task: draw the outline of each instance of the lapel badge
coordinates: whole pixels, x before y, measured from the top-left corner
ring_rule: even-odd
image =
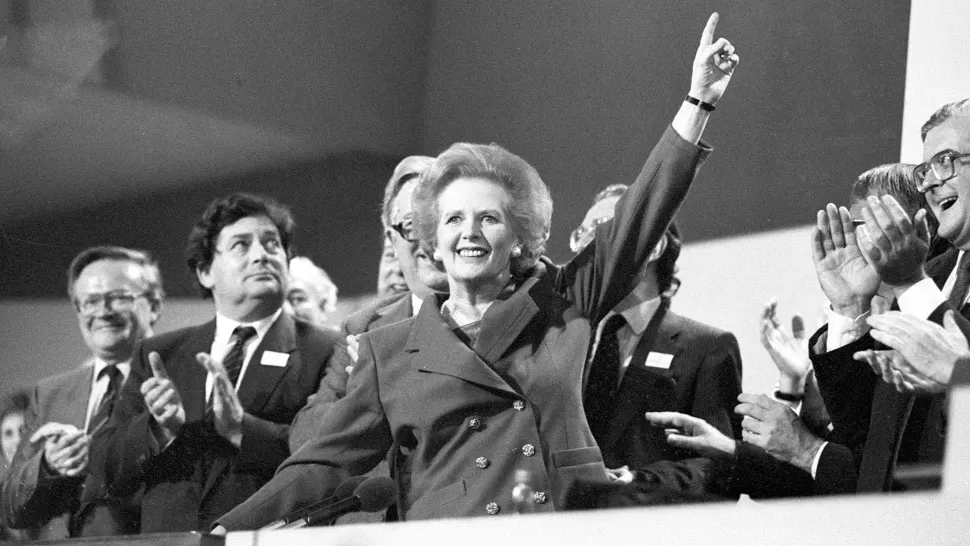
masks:
[[[286,367],[290,355],[288,353],[284,353],[267,350],[263,352],[261,359],[260,364],[269,366],[280,367]]]

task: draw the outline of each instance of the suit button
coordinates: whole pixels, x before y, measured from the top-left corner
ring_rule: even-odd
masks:
[[[480,430],[482,427],[482,419],[478,417],[472,417],[468,423],[468,427],[473,430]]]
[[[536,504],[542,504],[546,503],[547,497],[545,492],[540,491],[536,491],[533,495],[534,500]]]
[[[485,510],[488,515],[496,515],[500,512],[500,508],[498,504],[494,502],[491,502],[486,505]]]
[[[521,400],[515,400],[512,405],[512,406],[514,410],[519,412],[524,411],[525,407],[525,403]]]
[[[527,457],[531,457],[535,455],[536,451],[534,444],[524,444],[521,449],[523,454]]]
[[[485,457],[478,457],[475,462],[476,466],[481,469],[486,469],[490,464],[490,460]]]

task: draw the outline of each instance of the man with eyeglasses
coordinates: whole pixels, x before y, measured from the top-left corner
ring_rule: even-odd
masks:
[[[133,348],[141,340],[152,335],[152,329],[161,312],[163,293],[159,269],[147,253],[122,247],[102,246],[84,250],[74,258],[68,269],[68,293],[74,305],[83,339],[92,355],[84,366],[40,381],[35,388],[22,442],[13,466],[3,483],[2,505],[5,522],[13,528],[28,528],[33,538],[57,539],[80,536],[104,536],[139,532],[136,500],[107,494],[101,474],[88,456],[92,438],[104,428],[123,385],[129,376]]]
[[[269,479],[289,452],[287,441],[290,422],[320,382],[343,340],[337,333],[297,321],[282,311],[294,224],[289,208],[267,197],[238,192],[212,201],[189,234],[186,263],[205,296],[213,298],[215,318],[206,324],[177,330],[144,341],[134,349],[131,373],[104,434],[94,439],[91,459],[103,467],[109,491],[124,495],[144,487],[141,509],[141,532],[207,531],[212,521],[247,498]]]
[[[853,228],[847,211],[830,206],[820,214],[815,234],[816,267],[821,276],[825,270],[843,280],[846,286],[859,285],[858,278],[873,277],[889,287],[901,312],[940,324],[946,311],[951,310],[962,331],[970,333],[970,308],[967,304],[970,281],[970,191],[970,99],[947,104],[935,112],[922,128],[924,162],[912,171],[930,211],[938,222],[937,234],[953,246],[923,265],[931,242],[925,209],[910,217],[894,198],[869,196],[860,211],[864,225]],[[893,476],[897,463],[941,463],[945,444],[945,395],[919,390],[920,377],[908,376],[912,368],[899,353],[877,344],[869,328],[880,323],[879,317],[870,317],[865,307],[838,312],[854,326],[833,332],[822,329],[810,340],[811,360],[833,424],[833,433],[852,449],[859,470],[858,487],[859,492],[886,491],[900,487]],[[858,290],[850,299],[862,300]],[[827,263],[835,267],[818,268]]]
[[[654,427],[644,420],[644,412],[677,411],[705,419],[730,439],[740,436],[740,419],[732,412],[741,391],[741,359],[738,344],[734,335],[671,312],[669,292],[674,279],[681,246],[678,228],[672,223],[649,257],[635,289],[605,316],[594,333],[589,354],[587,380],[584,391],[584,405],[591,430],[602,452],[605,464],[623,481],[633,478],[639,487],[649,490],[664,488],[691,497],[738,498],[729,473],[723,469],[720,460],[686,454],[668,445],[662,428]],[[593,240],[596,229],[607,229],[617,202],[627,189],[625,184],[610,185],[597,194],[581,225],[572,232],[570,248],[578,254]]]

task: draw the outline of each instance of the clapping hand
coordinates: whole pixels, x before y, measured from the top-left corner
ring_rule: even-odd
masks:
[[[151,414],[168,440],[174,438],[186,421],[186,414],[178,391],[169,377],[159,354],[153,351],[149,355],[149,362],[153,375],[142,383],[140,391]]]
[[[877,293],[881,281],[876,269],[866,260],[858,244],[856,235],[848,210],[830,203],[817,213],[816,225],[812,232],[813,259],[820,286],[832,305],[833,311],[843,316],[854,318],[868,311],[872,297]]]
[[[808,347],[803,318],[797,314],[792,317],[792,328],[788,330],[782,326],[777,317],[777,301],[773,300],[766,305],[762,312],[760,324],[760,333],[761,343],[768,352],[783,378],[787,380],[788,385],[782,385],[782,390],[786,392],[802,392],[809,372],[812,368],[811,361],[808,355]]]
[[[204,367],[213,378],[212,405],[214,425],[218,434],[225,438],[238,448],[241,446],[242,430],[242,423],[244,415],[244,410],[233,385],[223,364],[206,353],[197,353],[196,358],[198,363]]]
[[[869,317],[867,321],[872,328],[871,334],[874,339],[894,349],[894,351],[862,351],[855,354],[854,359],[868,362],[875,372],[901,392],[930,393],[942,392],[948,384],[957,360],[968,355],[970,348],[967,339],[956,323],[954,313],[951,309],[944,316],[944,326],[897,311],[891,311],[881,315]]]
[[[897,289],[908,287],[925,277],[923,266],[929,247],[930,238],[924,209],[919,210],[912,221],[893,196],[885,195],[881,197],[869,196],[865,206],[860,209],[866,225],[859,227],[859,246],[867,259],[874,267],[883,282]]]
[[[85,432],[72,425],[53,422],[47,422],[36,430],[29,440],[32,445],[44,440],[44,461],[49,471],[53,474],[65,477],[71,477],[85,475],[87,471],[89,451],[89,438]]]

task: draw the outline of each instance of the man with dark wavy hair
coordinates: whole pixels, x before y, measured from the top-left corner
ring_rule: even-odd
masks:
[[[294,223],[288,208],[270,198],[238,192],[212,201],[190,233],[186,262],[205,296],[213,299],[216,318],[205,324],[170,332],[147,341],[134,348],[131,373],[103,440],[92,447],[93,459],[103,465],[110,492],[124,494],[145,487],[141,512],[141,532],[205,531],[216,517],[236,506],[269,480],[282,460],[290,454],[287,443],[290,422],[316,388],[341,342],[340,335],[298,322],[282,311]]]

